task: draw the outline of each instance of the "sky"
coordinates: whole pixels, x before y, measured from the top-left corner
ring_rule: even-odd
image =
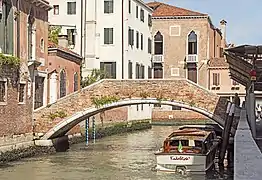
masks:
[[[262,0],[159,0],[157,1],[188,9],[208,14],[211,18],[212,22],[215,26],[219,28],[219,24],[220,20],[225,19],[227,22],[226,38],[228,43],[234,43],[235,45],[248,44],[253,45],[262,44],[262,15],[261,10],[262,4]],[[151,2],[155,0],[143,0],[146,2]]]

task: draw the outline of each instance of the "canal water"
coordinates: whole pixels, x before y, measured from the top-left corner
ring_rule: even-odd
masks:
[[[90,143],[89,147],[86,149],[84,143],[73,145],[67,152],[59,153],[52,155],[22,159],[22,160],[10,163],[0,168],[0,180],[172,180],[201,180],[205,179],[209,180],[216,179],[233,179],[229,175],[220,173],[216,170],[207,175],[194,175],[194,174],[183,176],[179,174],[156,172],[152,170],[156,163],[154,153],[162,144],[165,137],[178,127],[171,126],[153,126],[153,129],[126,134],[117,135],[108,137],[102,139],[96,140],[95,144]]]

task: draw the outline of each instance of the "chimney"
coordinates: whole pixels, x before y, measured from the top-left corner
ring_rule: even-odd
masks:
[[[224,19],[220,21],[220,28],[222,33],[223,47],[226,45],[226,27],[227,21],[225,21]]]
[[[58,45],[64,48],[68,48],[68,39],[67,35],[59,35],[58,38]]]

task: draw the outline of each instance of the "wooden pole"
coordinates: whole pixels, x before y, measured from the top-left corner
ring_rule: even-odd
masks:
[[[227,122],[226,120],[225,124],[222,140],[222,144],[219,155],[219,166],[224,166],[224,161],[225,155],[229,141],[230,135],[230,131],[232,126],[234,115],[235,108],[235,104],[233,103],[230,108],[230,111],[229,112]]]

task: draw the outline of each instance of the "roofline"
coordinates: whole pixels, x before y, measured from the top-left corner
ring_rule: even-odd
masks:
[[[83,58],[79,55],[77,55],[73,53],[69,52],[59,48],[48,48],[48,52],[57,51],[58,51],[58,50],[63,52],[67,54],[69,54],[73,56],[81,59],[82,61]]]
[[[135,1],[142,5],[143,6],[147,9],[148,9],[152,14],[154,10],[147,5],[147,3],[146,3],[141,0],[133,0]]]
[[[204,15],[206,16],[152,16],[152,19],[203,19],[201,18],[206,19],[208,18],[208,15]]]

